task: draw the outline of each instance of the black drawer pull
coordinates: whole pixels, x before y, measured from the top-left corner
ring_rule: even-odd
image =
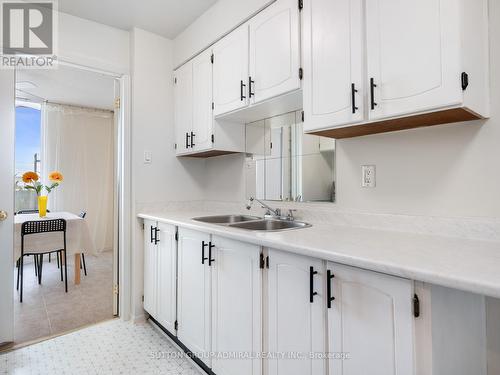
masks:
[[[246,87],[246,86],[243,82],[243,80],[241,80],[240,83],[240,101],[242,101],[247,97],[244,94],[244,87]]]
[[[154,228],[151,224],[150,229],[150,243],[153,243],[154,241],[153,233],[154,229]]]
[[[212,264],[213,261],[214,263],[215,259],[212,259],[212,249],[213,247],[214,249],[215,245],[211,243],[213,242],[209,242],[209,258],[208,256],[209,266],[213,265]]]
[[[375,95],[374,90],[377,86],[374,82],[374,78],[370,78],[370,87],[371,105],[371,110],[374,110],[377,105],[378,105],[375,101]]]
[[[332,301],[336,300],[334,296],[332,296],[331,283],[331,279],[333,279],[335,277],[333,273],[329,270],[327,270],[327,307],[330,308],[331,308],[332,304]]]
[[[355,88],[355,84],[353,82],[351,85],[351,94],[352,108],[352,112],[354,115],[359,108],[356,105],[356,98],[355,94],[359,91]]]
[[[191,132],[191,142],[190,147],[193,148],[195,146],[194,141],[195,133],[193,132]]]
[[[158,227],[155,227],[155,236],[154,241],[155,245],[159,243],[160,241],[159,237],[158,235],[160,231]]]
[[[255,95],[252,91],[252,84],[255,83],[252,79],[253,78],[249,77],[248,86],[249,84],[249,98],[250,98]]]
[[[205,264],[205,260],[209,260],[207,259],[209,258],[205,257],[205,247],[209,245],[203,241],[202,242],[202,258],[201,263],[204,264]]]
[[[310,269],[310,303],[313,303],[314,301],[314,296],[318,294],[318,293],[314,291],[314,275],[315,275],[319,272],[315,271],[314,272],[314,267],[311,266]]]
[[[189,140],[190,136],[189,133],[186,133],[186,144],[185,148],[189,148],[190,146]]]

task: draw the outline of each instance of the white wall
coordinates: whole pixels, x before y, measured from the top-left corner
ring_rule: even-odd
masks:
[[[58,57],[64,61],[88,66],[99,69],[116,73],[128,73],[129,69],[130,56],[129,51],[129,32],[118,29],[70,15],[63,13],[59,13],[58,20]]]
[[[171,201],[194,200],[203,199],[204,160],[175,158],[173,119],[173,44],[170,40],[140,29],[135,28],[131,33],[132,124],[132,191],[134,211],[132,217],[136,216],[135,208],[147,205],[153,206]],[[143,314],[142,305],[143,274],[142,270],[143,260],[141,251],[132,251],[133,275],[132,279],[133,301],[133,318],[139,318]],[[136,219],[132,241],[134,249],[142,249],[142,228]],[[143,163],[144,150],[152,153],[152,164]]]
[[[187,60],[207,47],[226,33],[275,0],[219,0],[180,34],[174,40],[174,66],[177,67]]]

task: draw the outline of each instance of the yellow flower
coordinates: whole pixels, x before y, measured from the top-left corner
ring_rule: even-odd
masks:
[[[58,183],[63,181],[63,177],[62,173],[61,173],[57,171],[54,171],[49,174],[49,180],[53,182]]]
[[[25,183],[29,183],[38,181],[39,178],[37,173],[30,171],[29,172],[25,172],[22,177],[23,182]]]

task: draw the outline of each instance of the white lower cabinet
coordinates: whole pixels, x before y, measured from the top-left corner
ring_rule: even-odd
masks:
[[[329,373],[337,375],[357,375],[362,374],[379,375],[414,374],[414,355],[414,318],[412,310],[413,282],[408,280],[332,263],[327,263],[327,298],[333,298],[328,305],[328,321],[329,353],[347,355],[346,359],[333,358],[329,360]]]
[[[265,311],[267,322],[267,328],[264,333],[267,350],[270,354],[279,353],[283,354],[276,357],[266,359],[265,366],[269,375],[317,375],[326,374],[326,359],[311,358],[309,354],[326,352],[326,331],[324,282],[325,272],[324,261],[271,249],[269,249],[269,269],[267,275],[267,307]]]
[[[248,354],[261,352],[262,330],[261,318],[262,278],[262,272],[260,268],[260,246],[240,242],[216,236],[213,236],[212,241],[215,246],[215,260],[212,264],[212,350],[215,354],[212,364],[212,371],[218,375],[260,375],[262,371],[261,360]]]
[[[175,226],[148,220],[144,220],[144,227],[144,309],[158,322],[172,333],[175,333],[176,307],[176,285],[177,247],[175,237],[176,228]]]
[[[211,366],[210,350],[211,320],[211,295],[209,262],[210,234],[179,228],[178,237],[178,275],[178,339],[203,361],[207,366]]]

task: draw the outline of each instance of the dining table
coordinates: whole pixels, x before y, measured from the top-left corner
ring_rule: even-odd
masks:
[[[17,214],[14,219],[15,227],[14,256],[15,261],[21,257],[21,230],[23,222],[32,221],[58,219],[62,219],[66,220],[66,257],[74,256],[74,284],[80,284],[81,278],[81,274],[80,270],[81,264],[81,253],[92,255],[96,255],[95,245],[92,239],[87,221],[79,216],[69,212],[48,212],[45,217],[41,218],[38,213],[30,214]],[[29,253],[30,251],[37,252],[47,252],[62,249],[63,245],[61,234],[56,232],[41,233],[26,235],[24,243],[24,252]]]

